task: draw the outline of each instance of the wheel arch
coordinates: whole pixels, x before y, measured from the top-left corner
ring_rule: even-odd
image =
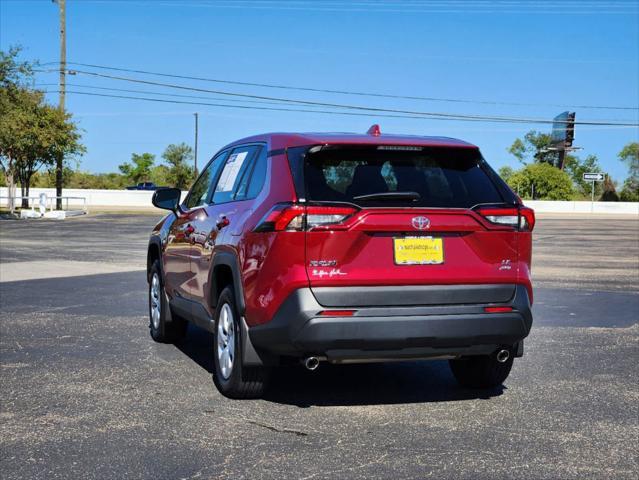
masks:
[[[210,271],[209,285],[211,285],[210,294],[210,304],[212,308],[216,307],[219,296],[223,289],[230,284],[233,287],[239,312],[243,316],[246,309],[238,256],[233,252],[223,251],[215,254]]]
[[[235,252],[226,251],[222,251],[215,254],[212,264],[209,281],[211,298],[210,303],[214,310],[217,305],[219,296],[226,286],[231,285],[234,291],[236,305],[240,318],[238,319],[240,323],[242,347],[242,361],[245,366],[262,366],[267,363],[275,365],[276,361],[268,355],[257,352],[251,341],[248,330],[248,326],[244,317],[245,311],[245,302],[242,282],[241,277],[239,260]]]
[[[153,235],[150,239],[147,251],[147,280],[149,280],[149,275],[151,268],[153,264],[156,259],[160,261],[160,269],[163,274],[162,250],[160,237]]]

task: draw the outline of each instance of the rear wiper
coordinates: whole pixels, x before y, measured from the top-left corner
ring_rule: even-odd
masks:
[[[419,193],[410,191],[402,191],[398,192],[383,192],[375,193],[353,197],[353,200],[387,200],[391,201],[396,200],[403,200],[416,201],[420,199],[421,197]]]

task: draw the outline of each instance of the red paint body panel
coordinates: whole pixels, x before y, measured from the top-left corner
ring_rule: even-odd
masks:
[[[243,278],[246,307],[245,317],[249,326],[266,323],[272,319],[275,313],[285,299],[295,290],[309,285],[304,262],[305,232],[271,232],[269,233],[248,233],[242,247],[245,257],[243,263]]]
[[[420,146],[434,146],[478,149],[475,145],[454,138],[401,135],[390,135],[374,136],[343,133],[270,133],[245,138],[229,144],[225,148],[246,143],[261,142],[267,142],[272,150],[276,150],[300,146],[329,144],[334,145],[397,145]]]

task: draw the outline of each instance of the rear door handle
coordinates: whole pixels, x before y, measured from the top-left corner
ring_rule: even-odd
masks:
[[[229,219],[225,216],[223,216],[217,223],[216,225],[219,231],[220,230],[230,224],[230,223]]]

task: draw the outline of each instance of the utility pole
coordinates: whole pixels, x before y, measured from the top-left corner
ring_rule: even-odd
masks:
[[[59,7],[60,37],[60,55],[59,78],[59,108],[63,113],[65,110],[65,100],[66,80],[65,76],[66,68],[66,0],[56,0]],[[63,167],[64,157],[61,152],[57,157],[56,168],[56,198],[56,209],[62,210],[62,197]]]
[[[198,113],[194,113],[195,119],[195,132],[194,153],[194,177],[197,178],[198,174],[197,160],[198,158],[198,119],[199,115]]]

